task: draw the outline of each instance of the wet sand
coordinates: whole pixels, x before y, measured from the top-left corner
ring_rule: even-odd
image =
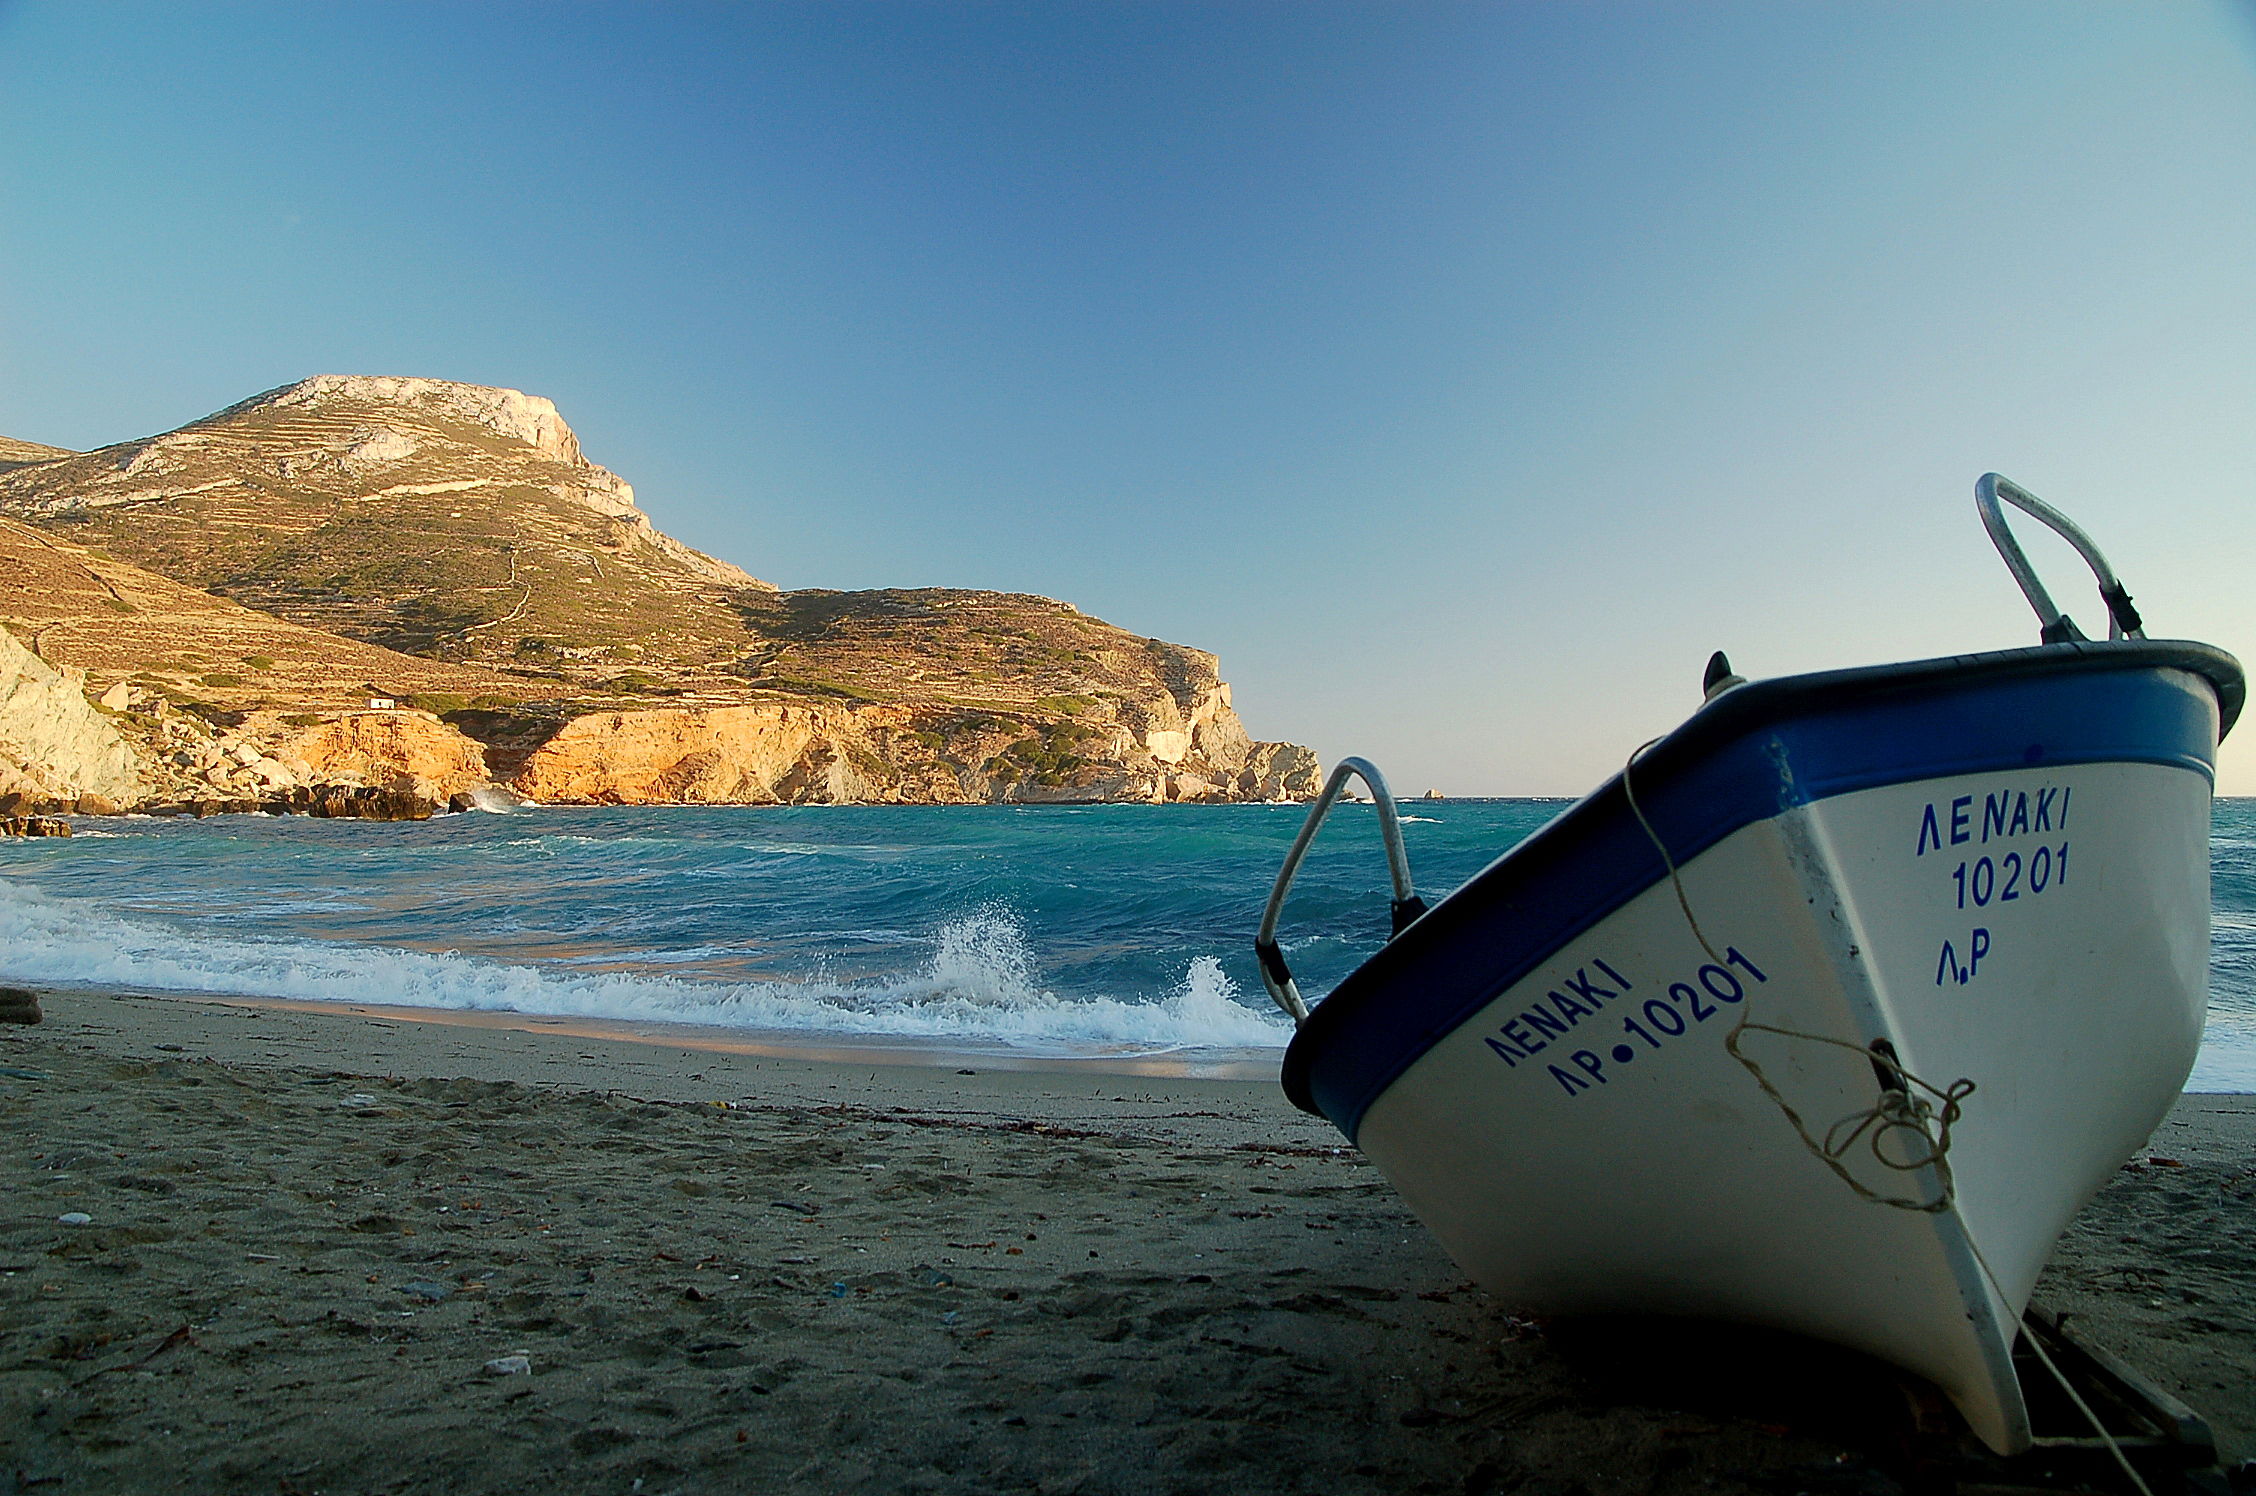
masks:
[[[0,1207],[0,1491],[569,1492],[1674,1492],[1897,1489],[1873,1374],[1814,1355],[1771,1380],[1632,1375],[1569,1334],[1521,1320],[1468,1286],[1373,1170],[1263,1081],[821,1061],[690,1049],[576,1031],[474,1027],[389,1015],[64,992],[41,1027],[0,1031]],[[2037,1295],[2207,1415],[2232,1458],[2256,1454],[2256,1098],[2188,1097],[2142,1157],[2075,1223]]]

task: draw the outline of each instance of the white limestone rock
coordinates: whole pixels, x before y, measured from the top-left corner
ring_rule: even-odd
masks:
[[[543,454],[574,465],[584,462],[577,439],[549,399],[510,389],[415,377],[347,375],[318,375],[244,401],[219,415],[265,408],[318,407],[338,401],[356,401],[404,407],[432,419],[481,426],[502,436],[527,443]]]
[[[141,779],[134,753],[112,723],[86,697],[84,672],[50,667],[5,630],[0,630],[0,790],[48,801],[72,800],[88,794],[129,802],[140,797]]]
[[[407,434],[386,425],[354,433],[354,442],[345,452],[341,460],[348,469],[382,466],[406,460],[420,450],[420,444]]]

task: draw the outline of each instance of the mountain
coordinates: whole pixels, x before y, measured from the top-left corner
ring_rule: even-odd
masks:
[[[658,532],[620,478],[589,461],[551,402],[514,391],[423,379],[324,375],[255,397],[172,432],[87,452],[0,441],[0,551],[20,581],[0,584],[0,616],[50,661],[232,732],[266,736],[228,751],[276,759],[274,722],[410,712],[465,738],[485,777],[546,800],[608,801],[1225,799],[1303,796],[1315,790],[1316,761],[1306,749],[1248,739],[1211,653],[1125,632],[1051,598],[953,589],[786,592]],[[404,789],[428,799],[447,784],[403,769]],[[354,769],[372,788],[383,771]]]
[[[688,670],[730,660],[744,647],[734,597],[771,595],[769,585],[657,533],[618,477],[588,462],[551,402],[512,391],[430,380],[321,376],[248,400],[170,433],[0,471],[0,508],[166,575],[303,624],[432,658],[508,660],[522,653],[586,676],[607,652]]]

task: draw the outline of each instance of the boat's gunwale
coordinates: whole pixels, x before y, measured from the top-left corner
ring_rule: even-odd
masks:
[[[1945,697],[2047,677],[2185,673],[2207,682],[2217,700],[2217,740],[2230,730],[2245,701],[2245,683],[2239,662],[2219,648],[2191,641],[2126,640],[2073,642],[1777,678],[1740,685],[1719,695],[1634,761],[1638,799],[1682,862],[1740,829],[1785,809],[1880,785],[1936,777],[1934,764],[1913,766],[1893,777],[1870,773],[1814,782],[1781,781],[1776,803],[1763,813],[1728,814],[1695,826],[1669,814],[1670,794],[1761,734],[1849,709],[1881,707],[1908,696]],[[1537,946],[1521,951],[1484,994],[1414,1018],[1411,1032],[1391,1032],[1382,1058],[1355,1053],[1352,1080],[1328,1086],[1315,1072],[1388,992],[1390,979],[1416,955],[1569,863],[1599,831],[1620,841],[1629,810],[1619,773],[1543,828],[1496,859],[1348,976],[1299,1028],[1285,1055],[1281,1080],[1289,1098],[1302,1109],[1326,1115],[1352,1140],[1368,1106],[1421,1056],[1505,990],[1618,907],[1666,875],[1656,854],[1624,861],[1618,877],[1582,892],[1580,913],[1552,918]],[[2201,754],[2127,755],[2212,774],[2214,739]],[[2047,767],[2127,758],[2120,748],[2043,758]],[[2026,762],[1954,765],[1956,772],[2026,766]]]

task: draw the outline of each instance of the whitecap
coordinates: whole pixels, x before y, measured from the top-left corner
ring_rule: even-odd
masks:
[[[1042,986],[1024,930],[1010,910],[989,906],[947,921],[933,935],[933,953],[920,970],[868,981],[837,981],[816,972],[803,981],[700,982],[654,973],[582,973],[465,955],[289,937],[211,936],[0,882],[0,974],[14,980],[68,985],[706,1025],[734,1028],[974,1039],[1012,1044],[1064,1043],[1163,1049],[1279,1046],[1290,1036],[1286,1024],[1238,1000],[1236,987],[1212,955],[1193,958],[1179,983],[1157,1001],[1061,996]]]

